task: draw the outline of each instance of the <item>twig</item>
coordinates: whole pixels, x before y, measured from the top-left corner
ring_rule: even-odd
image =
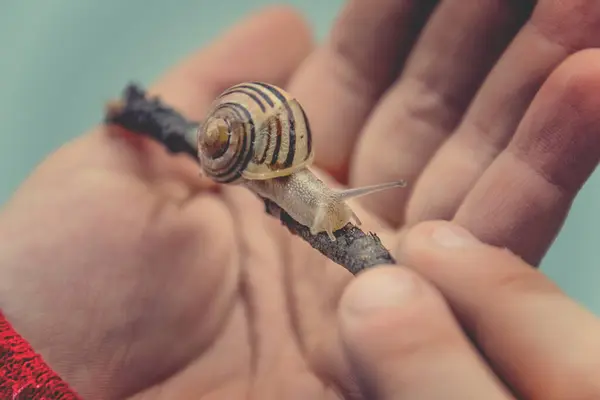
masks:
[[[197,160],[197,154],[190,135],[197,129],[199,123],[189,121],[178,112],[164,104],[157,98],[148,98],[144,90],[136,84],[130,84],[125,89],[121,100],[110,102],[107,106],[105,118],[105,123],[119,126],[129,131],[146,136],[162,144],[170,153],[184,153]],[[279,219],[288,229],[291,233],[300,237],[321,253],[336,263],[341,265],[355,275],[364,269],[378,265],[397,263],[375,234],[363,232],[360,228],[350,223],[343,228],[335,232],[336,241],[331,241],[325,232],[312,236],[308,227],[300,224],[292,218],[274,202],[263,198],[266,212]]]

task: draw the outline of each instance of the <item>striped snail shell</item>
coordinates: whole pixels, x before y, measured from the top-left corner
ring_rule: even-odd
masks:
[[[265,180],[290,175],[312,163],[314,156],[310,126],[303,108],[289,93],[274,85],[260,82],[249,82],[232,86],[216,98],[198,132],[198,155],[204,175],[219,183],[236,183],[242,180]]]
[[[233,86],[222,93],[213,103],[207,117],[198,130],[198,157],[204,175],[219,183],[230,184],[241,184],[263,198],[273,201],[299,223],[309,228],[312,235],[324,232],[333,241],[337,240],[334,233],[345,226],[353,219],[360,225],[360,219],[345,201],[383,190],[406,186],[403,180],[364,187],[347,189],[331,189],[309,169],[314,157],[310,127],[304,111],[299,102],[282,89],[270,84],[259,82],[249,82]]]

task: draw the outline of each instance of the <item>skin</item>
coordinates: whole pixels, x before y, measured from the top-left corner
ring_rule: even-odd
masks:
[[[598,164],[600,153],[599,121],[600,53],[592,48],[600,42],[600,3],[594,0],[539,0],[529,21],[527,2],[486,0],[466,9],[462,0],[446,0],[429,20],[423,1],[349,1],[327,41],[315,50],[306,23],[288,8],[272,8],[247,18],[213,44],[168,71],[152,90],[191,118],[200,118],[213,98],[226,87],[246,80],[271,81],[295,94],[306,109],[315,133],[316,164],[331,184],[355,186],[408,178],[408,188],[371,195],[352,206],[368,230],[376,231],[405,267],[373,269],[356,279],[289,234],[263,210],[262,204],[243,188],[217,188],[200,178],[192,161],[168,156],[159,146],[125,132],[110,132],[99,126],[51,154],[23,184],[0,215],[0,309],[22,334],[85,399],[255,398],[378,398],[382,399],[449,398],[511,399],[507,387],[526,399],[585,399],[599,397],[597,364],[600,332],[597,320],[574,303],[534,269],[551,244],[577,192]],[[436,247],[422,238],[434,237],[431,219],[448,218],[485,242],[511,251],[476,245],[456,248],[457,239],[441,234],[455,249]],[[404,300],[349,318],[351,304],[368,305],[362,287],[373,304],[387,294]],[[425,35],[414,44],[417,29]],[[277,59],[251,54],[277,54]]]

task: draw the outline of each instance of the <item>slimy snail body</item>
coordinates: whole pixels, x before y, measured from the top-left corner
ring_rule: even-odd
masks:
[[[330,188],[310,170],[314,155],[310,126],[305,113],[299,102],[282,89],[270,84],[259,82],[249,82],[233,86],[222,93],[213,103],[207,117],[198,130],[198,156],[203,174],[218,183],[243,185],[260,196],[274,202],[299,223],[308,227],[313,236],[323,231],[334,241],[334,232],[344,227],[353,219],[360,226],[360,220],[346,203],[348,199],[392,188],[405,186],[405,181],[399,181],[359,188],[339,190]]]

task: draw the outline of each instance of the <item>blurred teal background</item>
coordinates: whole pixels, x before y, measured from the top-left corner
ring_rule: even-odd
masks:
[[[132,79],[147,85],[176,61],[210,41],[248,13],[270,4],[283,3],[264,0],[178,0],[166,1],[152,0],[102,1],[64,0],[32,1],[0,0],[0,202],[4,203],[20,183],[47,154],[68,140],[78,135],[100,120],[105,101],[119,94],[125,84]],[[600,274],[600,236],[597,231],[600,226],[600,170],[588,183],[579,196],[561,234],[542,265],[543,270],[568,292],[600,315],[600,295],[596,295]],[[294,6],[304,13],[313,26],[319,39],[323,38],[344,0],[288,0],[282,2]]]

